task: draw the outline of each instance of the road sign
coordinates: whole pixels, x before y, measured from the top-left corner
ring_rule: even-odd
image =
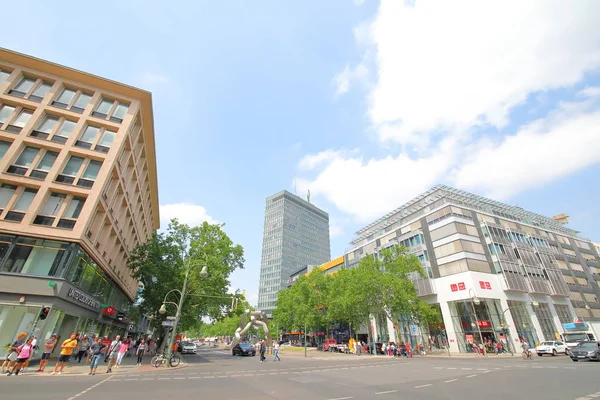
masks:
[[[167,315],[166,320],[168,320],[172,321],[176,319],[176,317],[174,316],[168,316]]]
[[[162,321],[162,324],[160,325],[164,326],[173,327],[174,325],[174,321]]]
[[[136,330],[136,326],[132,324],[131,323],[128,327],[128,331],[133,332],[137,331]]]
[[[416,334],[417,330],[417,329],[416,325],[410,325],[410,329],[412,333],[412,334]]]

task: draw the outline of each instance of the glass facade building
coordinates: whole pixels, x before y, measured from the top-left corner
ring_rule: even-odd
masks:
[[[329,219],[328,214],[307,201],[286,191],[282,191],[267,198],[266,203],[259,290],[258,308],[270,314],[271,310],[275,307],[278,292],[287,286],[290,276],[307,265],[320,265],[330,260]]]

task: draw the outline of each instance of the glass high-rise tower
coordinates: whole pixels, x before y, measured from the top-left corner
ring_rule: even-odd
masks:
[[[269,314],[274,309],[279,290],[286,287],[288,279],[292,273],[307,265],[319,265],[330,260],[329,218],[328,214],[306,200],[284,190],[268,197],[266,203],[259,291],[258,308]]]

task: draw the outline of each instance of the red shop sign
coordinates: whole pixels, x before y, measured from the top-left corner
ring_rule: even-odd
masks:
[[[481,320],[477,322],[480,328],[490,328],[492,327],[492,323],[491,325],[490,321],[485,320]]]
[[[458,282],[458,289],[461,290],[466,290],[466,287],[464,282],[460,282],[459,284]]]
[[[490,290],[492,289],[491,286],[490,282],[485,282],[486,289]]]
[[[451,291],[454,292],[458,291],[458,288],[456,284],[451,284],[450,287],[451,287]]]

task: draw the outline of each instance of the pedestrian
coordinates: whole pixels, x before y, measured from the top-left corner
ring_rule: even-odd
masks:
[[[117,361],[116,364],[117,368],[120,367],[123,358],[128,351],[129,345],[129,339],[125,339],[120,345],[117,357]]]
[[[107,358],[108,364],[107,369],[107,373],[111,373],[112,371],[112,366],[116,363],[119,352],[119,351],[121,344],[120,336],[118,334],[113,341],[111,343],[109,348],[107,352]]]
[[[33,337],[30,337],[25,344],[21,345],[17,348],[18,356],[16,362],[13,367],[12,370],[7,373],[7,376],[11,376],[13,374],[18,375],[23,366],[27,361],[30,357],[33,351],[32,343],[34,339]]]
[[[275,341],[274,344],[274,361],[281,361],[279,355],[278,357],[279,350],[279,346],[280,348],[279,342]]]
[[[78,332],[76,338],[77,343],[76,347],[73,350],[72,357],[72,361],[75,361],[78,357],[79,352],[81,349],[82,342],[82,338]]]
[[[44,343],[44,347],[40,362],[39,369],[35,372],[44,372],[45,368],[49,361],[50,356],[54,349],[57,343],[57,334],[53,333],[50,338]]]
[[[142,361],[144,354],[145,356],[147,346],[144,339],[142,339],[140,343],[139,343],[136,351],[137,359],[137,366],[141,366]]]
[[[260,343],[260,361],[263,362],[266,360],[265,354],[266,350],[266,345],[264,340],[263,339]]]
[[[97,338],[96,342],[91,344],[89,351],[90,355],[91,353],[90,370],[89,375],[95,375],[98,365],[103,353],[106,349],[106,345],[103,343],[101,338]]]
[[[0,369],[0,373],[5,373],[9,372],[10,368],[17,359],[18,357],[18,350],[17,352],[18,347],[24,344],[27,336],[27,332],[22,332],[17,335],[15,340],[7,347],[8,352],[4,361]]]
[[[30,355],[24,363],[20,369],[20,372],[26,372],[29,366],[29,362],[34,352],[37,348],[37,339],[33,335],[29,338],[31,341],[31,350]]]
[[[83,338],[78,345],[79,345],[78,349],[79,349],[77,354],[76,356],[79,364],[81,361],[84,355],[85,355],[89,348],[89,341],[86,335]]]
[[[77,339],[76,341],[77,333],[72,333],[69,339],[64,341],[61,346],[61,351],[56,364],[51,375],[54,375],[60,367],[60,371],[57,372],[60,375],[64,369],[66,362],[69,361],[74,350],[77,345]]]

